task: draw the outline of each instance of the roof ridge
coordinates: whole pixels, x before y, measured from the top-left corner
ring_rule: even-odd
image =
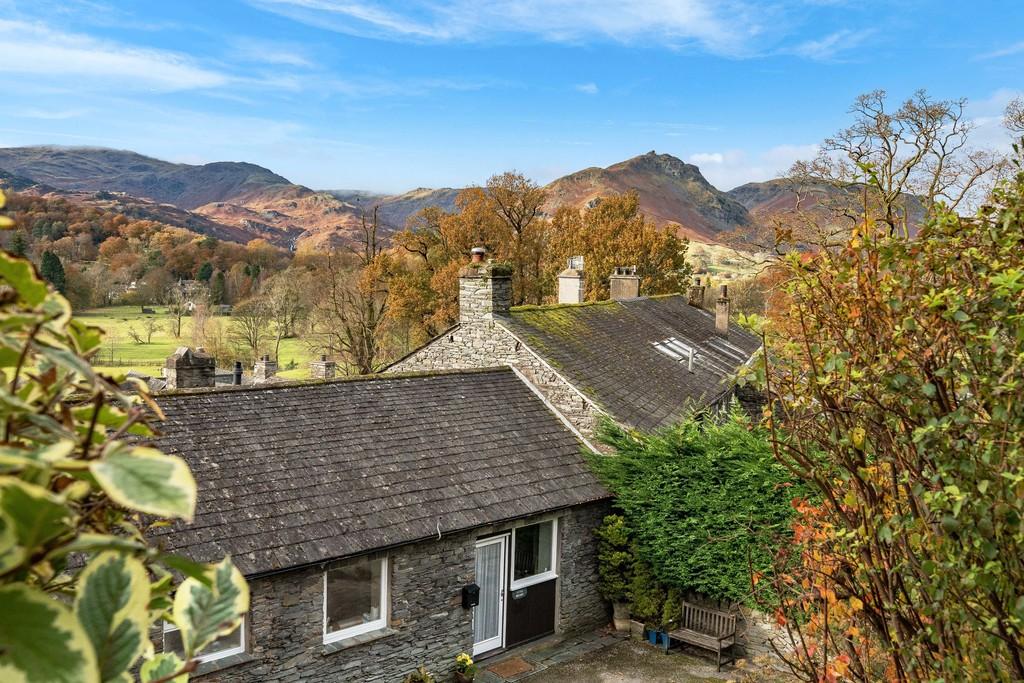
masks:
[[[400,372],[380,372],[367,375],[358,375],[327,379],[315,379],[283,380],[252,385],[225,385],[210,387],[184,388],[157,392],[153,395],[158,400],[163,397],[258,391],[283,388],[295,388],[333,384],[384,381],[418,378],[499,373],[512,373],[512,369],[508,365],[480,368],[440,369]]]

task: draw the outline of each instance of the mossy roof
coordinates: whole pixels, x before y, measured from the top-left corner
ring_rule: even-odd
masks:
[[[685,297],[672,295],[576,305],[535,306],[513,308],[506,324],[512,332],[562,374],[571,383],[619,422],[643,429],[658,428],[679,419],[691,405],[701,406],[712,402],[729,390],[732,376],[760,346],[759,338],[732,324],[726,337],[716,334],[714,313],[688,305]],[[672,339],[694,349],[693,371],[689,369],[688,357],[673,358],[658,350],[656,344]]]

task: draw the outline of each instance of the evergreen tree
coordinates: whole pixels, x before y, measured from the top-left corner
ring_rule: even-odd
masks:
[[[225,277],[223,271],[217,271],[215,275],[212,277],[211,290],[211,302],[215,305],[220,305],[225,303],[226,288]]]
[[[51,251],[47,251],[43,253],[40,266],[40,273],[44,279],[51,283],[56,290],[62,294],[64,294],[66,287],[66,278],[64,269],[58,256]]]
[[[14,255],[20,257],[24,257],[26,253],[28,244],[24,232],[18,229],[13,235],[9,247],[9,251]]]
[[[197,275],[197,279],[204,282],[209,282],[213,274],[213,265],[207,261],[202,264],[198,271]]]

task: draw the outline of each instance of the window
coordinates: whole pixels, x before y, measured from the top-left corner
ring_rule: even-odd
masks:
[[[513,530],[513,572],[511,588],[515,589],[546,581],[555,578],[557,535],[557,523],[555,519],[546,522],[520,527]]]
[[[220,637],[200,652],[197,658],[201,663],[218,660],[232,655],[244,653],[246,649],[246,640],[245,635],[247,618],[244,614],[238,628],[229,634]],[[164,622],[163,648],[164,652],[174,652],[183,658],[185,653],[179,629],[173,624]]]
[[[351,561],[326,571],[324,576],[325,588],[324,611],[324,643],[330,643],[386,627],[387,595],[387,558],[371,558],[367,557]]]

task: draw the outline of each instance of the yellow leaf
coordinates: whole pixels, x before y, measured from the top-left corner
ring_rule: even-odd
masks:
[[[863,602],[859,598],[855,597],[851,597],[849,600],[849,604],[852,611],[856,612],[863,609]]]

